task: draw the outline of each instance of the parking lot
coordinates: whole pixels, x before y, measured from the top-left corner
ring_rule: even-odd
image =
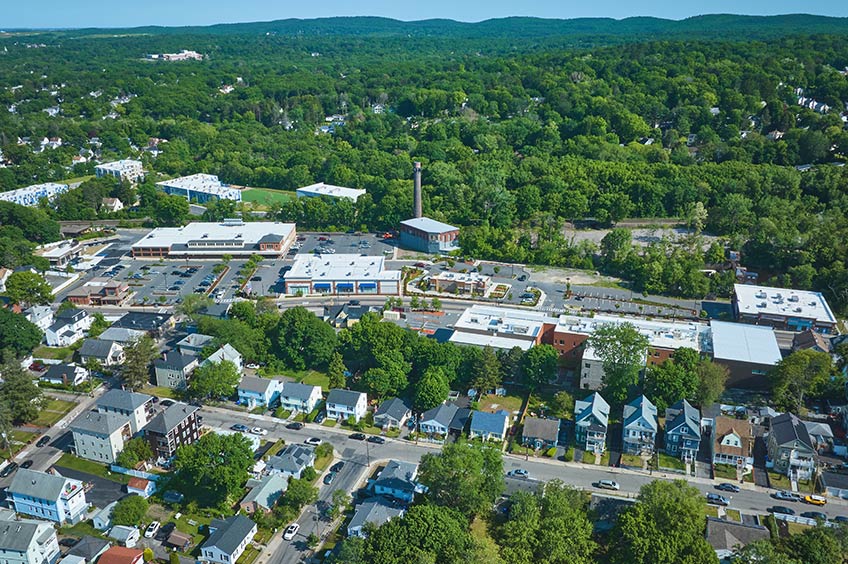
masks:
[[[220,275],[213,272],[217,263],[198,261],[169,261],[155,262],[125,258],[116,265],[95,274],[127,283],[134,295],[131,299],[132,304],[150,304],[173,305],[179,302],[182,296],[193,293],[206,293],[214,286]],[[236,277],[236,272],[241,265],[236,261],[232,261],[220,284],[216,288],[228,288],[227,284]]]

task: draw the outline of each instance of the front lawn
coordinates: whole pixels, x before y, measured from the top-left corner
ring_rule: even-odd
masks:
[[[589,465],[594,465],[595,457],[594,453],[584,451],[582,462]],[[600,466],[609,466],[609,451],[605,450],[601,457]]]
[[[713,505],[706,505],[705,508],[705,513],[707,517],[711,517],[718,518],[718,507]]]
[[[685,470],[685,463],[678,458],[664,453],[658,453],[657,458],[659,468],[666,468],[683,471]]]
[[[319,474],[325,470],[330,464],[334,458],[334,454],[329,454],[329,455],[317,457],[313,465],[315,469]]]
[[[33,351],[32,356],[35,358],[40,358],[64,361],[73,355],[74,350],[69,347],[57,347],[39,346]]]
[[[723,464],[715,464],[713,468],[714,468],[714,478],[719,479],[735,481],[737,478],[737,473],[735,465]]]
[[[11,453],[5,449],[0,450],[0,454],[3,458],[10,459],[19,452],[36,437],[40,434],[38,433],[17,430],[12,430],[9,434],[9,440],[11,444]]]
[[[784,475],[769,471],[768,474],[770,484],[772,488],[784,490],[791,490],[791,483],[788,477]],[[807,494],[808,493],[813,493],[813,487],[811,481],[798,481],[798,487],[799,493]]]
[[[737,522],[741,522],[741,512],[736,509],[726,509],[725,512],[727,519],[733,521]]]
[[[170,399],[179,399],[179,395],[176,390],[171,388],[158,386],[145,386],[142,391],[145,393],[161,398]]]
[[[322,426],[327,427],[336,427],[337,423],[337,420],[332,418],[326,418],[321,424]]]
[[[59,529],[60,534],[70,536],[78,537],[89,536],[93,536],[97,538],[104,538],[103,533],[94,528],[94,526],[88,521],[82,521],[72,526],[64,526]]]
[[[78,457],[65,452],[56,464],[56,466],[70,469],[90,474],[122,484],[126,484],[129,480],[129,475],[112,472],[104,465]]]
[[[251,564],[259,557],[260,551],[250,545],[248,545],[242,555],[237,559],[237,564]]]
[[[51,427],[60,420],[76,406],[74,402],[56,399],[50,399],[43,404],[37,418],[31,422],[33,425],[41,427]]]
[[[622,453],[620,462],[622,466],[623,465],[629,466],[641,469],[643,466],[643,462],[641,457],[637,455]]]

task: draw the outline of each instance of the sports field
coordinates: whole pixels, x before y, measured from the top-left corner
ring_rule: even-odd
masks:
[[[242,197],[243,201],[257,204],[261,206],[266,206],[276,202],[282,203],[295,197],[294,192],[264,188],[247,188],[242,193]]]

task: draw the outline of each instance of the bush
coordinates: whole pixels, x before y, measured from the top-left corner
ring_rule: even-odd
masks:
[[[149,547],[145,547],[143,551],[143,558],[144,562],[151,562],[155,557],[153,550]]]
[[[316,470],[312,467],[308,467],[302,472],[301,479],[311,482],[316,479],[318,474]]]
[[[568,462],[574,461],[573,460],[573,448],[568,448],[566,452],[563,456],[563,461]]]
[[[555,447],[551,447],[546,451],[545,456],[546,456],[550,458],[554,458],[556,456],[557,448]]]
[[[112,518],[113,523],[117,525],[139,526],[144,518],[149,507],[148,501],[144,498],[138,495],[130,495],[118,501],[113,511]]]
[[[332,456],[334,451],[331,443],[327,442],[323,442],[322,444],[317,447],[315,453],[317,458],[318,457]]]

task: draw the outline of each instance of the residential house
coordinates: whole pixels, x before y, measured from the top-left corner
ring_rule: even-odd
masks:
[[[87,365],[91,361],[97,361],[102,367],[108,367],[122,364],[124,360],[124,353],[123,346],[117,342],[94,338],[89,338],[84,340],[82,345],[79,350],[80,362]]]
[[[82,482],[64,477],[58,474],[53,474],[22,468],[18,468],[7,491],[7,499],[16,512],[22,514],[56,522],[60,524],[77,524],[84,516],[88,507]]]
[[[261,480],[248,480],[247,486],[250,490],[244,497],[239,504],[241,509],[250,514],[261,512],[266,514],[270,512],[287,489],[288,481],[287,477],[281,474],[265,475]]]
[[[665,426],[665,453],[683,459],[694,460],[700,447],[701,438],[700,419],[700,412],[690,404],[687,400],[683,399],[666,409]]]
[[[116,389],[111,389],[105,393],[97,400],[96,405],[99,412],[120,414],[129,417],[131,427],[133,434],[137,433],[148,424],[154,412],[153,396],[145,394]]]
[[[656,437],[658,431],[657,408],[642,394],[625,406],[623,410],[623,452],[630,454],[653,454]]]
[[[767,443],[769,460],[773,465],[776,472],[801,480],[806,480],[810,479],[816,467],[817,453],[804,423],[796,415],[789,413],[784,413],[771,419]]]
[[[348,537],[359,537],[363,538],[367,537],[365,525],[369,523],[376,527],[378,527],[395,518],[399,518],[403,516],[405,512],[405,508],[400,505],[391,503],[381,498],[372,498],[364,501],[357,505],[353,516],[347,527],[347,531]]]
[[[143,564],[143,551],[138,549],[130,548],[123,546],[115,546],[108,549],[99,557],[98,564]],[[138,530],[135,528],[136,536],[138,536]]]
[[[163,544],[174,549],[187,554],[189,548],[193,543],[193,539],[191,535],[180,531],[174,528]]]
[[[115,525],[110,530],[107,536],[117,542],[121,547],[130,548],[134,548],[140,539],[140,532],[138,528],[130,526]],[[106,554],[105,552],[100,561]]]
[[[40,330],[45,331],[54,323],[54,316],[52,308],[48,306],[37,305],[29,308],[23,312],[26,319],[37,326]],[[5,271],[9,269],[1,269]]]
[[[70,386],[79,386],[89,378],[89,371],[84,367],[72,364],[63,364],[51,365],[48,367],[46,372],[39,377],[40,381],[53,385]]]
[[[522,443],[525,447],[532,448],[536,450],[547,450],[558,445],[561,420],[557,418],[542,418],[527,416],[524,421],[522,436]]]
[[[285,384],[280,380],[250,376],[244,375],[237,387],[238,403],[247,406],[250,410],[259,406],[269,408],[279,397]]]
[[[373,483],[374,494],[390,497],[398,501],[409,503],[413,500],[415,493],[423,493],[424,487],[415,481],[418,467],[416,463],[394,460],[390,460]]]
[[[325,305],[323,309],[323,320],[335,328],[349,328],[356,324],[365,314],[377,310],[371,306],[352,304],[348,302],[337,305]]]
[[[101,206],[102,211],[109,213],[114,213],[120,211],[124,209],[124,205],[120,199],[116,198],[104,197],[101,202],[102,208]]]
[[[834,436],[833,430],[826,421],[803,421],[811,440],[812,444],[818,453],[828,453],[833,450]]]
[[[210,536],[201,547],[199,561],[214,562],[220,564],[234,564],[239,558],[257,533],[257,525],[247,517],[240,515],[235,515],[223,520],[215,519],[208,525]]]
[[[375,426],[385,429],[399,429],[408,420],[412,413],[410,408],[405,401],[399,398],[391,398],[382,402],[374,414],[373,420]]]
[[[205,347],[212,345],[215,339],[213,336],[206,335],[198,333],[191,333],[177,343],[177,349],[181,354],[199,356]]]
[[[456,411],[449,424],[448,429],[450,433],[456,436],[460,436],[467,428],[473,412],[470,408],[465,408],[459,407]]]
[[[603,453],[605,449],[610,406],[597,391],[584,400],[575,401],[575,441],[578,447],[589,453]]]
[[[721,564],[728,564],[734,560],[734,552],[756,541],[769,541],[770,533],[766,527],[750,523],[744,523],[712,517],[707,517],[706,534],[706,539],[715,552]]]
[[[225,344],[222,346],[203,361],[202,365],[206,365],[212,363],[219,363],[223,361],[228,361],[233,363],[240,374],[243,369],[243,359],[241,354],[229,344]]]
[[[133,344],[146,334],[144,331],[110,326],[101,333],[98,337],[101,340],[103,340],[117,343],[124,347]]]
[[[301,413],[310,413],[317,407],[322,398],[322,390],[320,386],[316,386],[293,382],[284,382],[278,398],[280,405],[283,409]]]
[[[55,564],[61,555],[55,530],[52,524],[45,521],[25,519],[18,520],[12,511],[3,510],[0,520],[0,553],[5,564]]]
[[[144,436],[150,443],[156,457],[163,460],[168,460],[174,456],[178,447],[194,443],[200,437],[200,427],[197,417],[198,407],[180,402],[176,402],[155,416],[144,429]]]
[[[61,347],[66,347],[71,345],[83,338],[85,333],[91,326],[93,319],[85,310],[73,309],[66,309],[56,314],[54,322],[45,332],[45,341],[48,346]]]
[[[186,387],[188,378],[192,372],[198,365],[198,358],[194,356],[181,354],[177,351],[172,350],[164,353],[153,362],[155,382],[157,386],[175,389],[183,389]]]
[[[13,270],[5,267],[0,267],[0,292],[5,292],[6,288],[5,286],[7,281],[9,277],[13,272]],[[36,306],[39,307],[48,307],[46,306]],[[52,316],[52,309],[51,314]],[[325,309],[326,312],[326,306]]]
[[[593,528],[595,533],[607,532],[615,527],[622,512],[626,511],[630,507],[637,503],[637,500],[614,495],[608,495],[596,493],[592,493],[590,499],[589,506],[589,510],[593,516]]]
[[[154,338],[161,338],[166,332],[174,327],[175,321],[171,314],[163,313],[141,312],[128,312],[114,323],[113,327],[119,328],[132,329],[139,331],[144,331]]]
[[[722,416],[715,418],[713,434],[714,438],[713,449],[713,464],[748,465],[753,465],[753,444],[754,440],[752,427],[749,421]]]
[[[294,478],[299,479],[305,469],[314,465],[315,457],[315,449],[311,446],[300,444],[292,444],[285,447],[279,454],[268,459],[266,469],[269,474],[281,474],[286,477],[290,476]]]
[[[139,477],[131,476],[127,484],[127,493],[138,495],[146,499],[155,493],[156,489],[156,481],[146,479]]]
[[[820,352],[831,354],[833,349],[830,337],[811,329],[807,329],[799,333],[794,334],[792,344],[792,351],[805,350],[809,349]]]
[[[501,441],[505,440],[510,419],[508,411],[500,410],[494,413],[482,411],[472,411],[469,438],[474,438],[479,437],[486,441]]]
[[[357,392],[348,390],[336,389],[331,389],[327,398],[326,405],[327,417],[333,419],[346,420],[352,417],[357,423],[366,415],[367,405],[367,395],[363,392]]]
[[[455,404],[449,403],[444,403],[423,413],[420,420],[419,425],[420,432],[429,435],[436,435],[447,436],[450,430],[451,424],[459,408]]]
[[[88,535],[81,538],[68,552],[65,556],[74,556],[83,558],[87,563],[92,564],[97,561],[100,556],[110,547],[110,543],[106,540]]]
[[[117,501],[113,501],[95,513],[92,519],[92,524],[97,531],[108,531],[112,526],[112,516],[114,509],[117,504]]]
[[[118,454],[124,449],[124,445],[132,436],[130,421],[128,416],[108,412],[104,413],[93,411],[88,411],[77,417],[70,425],[74,442],[74,449],[77,456],[103,464],[111,464],[116,462]]]

